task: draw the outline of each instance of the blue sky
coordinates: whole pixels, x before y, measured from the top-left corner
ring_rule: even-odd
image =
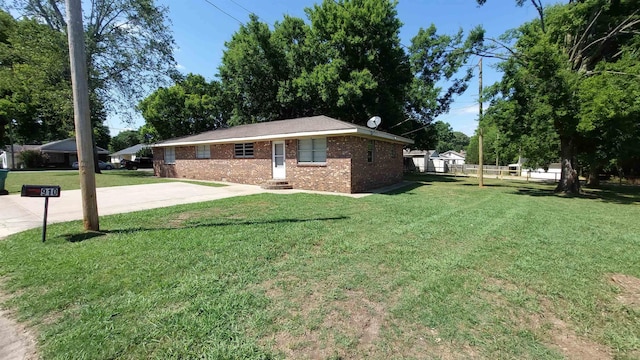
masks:
[[[225,46],[224,45],[240,27],[239,21],[243,23],[249,20],[249,11],[258,15],[262,21],[272,24],[282,19],[284,14],[307,19],[303,9],[321,1],[307,0],[189,0],[185,1],[167,0],[160,0],[159,3],[169,8],[169,16],[177,46],[175,54],[179,70],[184,73],[193,73],[202,75],[209,80],[215,79]],[[409,45],[411,39],[421,27],[426,28],[433,22],[441,33],[455,33],[461,28],[466,32],[478,25],[482,25],[486,29],[488,37],[497,37],[506,31],[538,16],[536,10],[528,3],[522,7],[517,7],[514,0],[490,0],[482,7],[478,7],[475,0],[399,0],[397,8],[399,18],[403,23],[400,36],[402,44]],[[460,131],[471,136],[477,127],[478,100],[478,80],[476,75],[469,85],[469,89],[452,106],[451,112],[442,116],[438,119],[449,123],[455,131]],[[489,85],[499,80],[501,75],[490,67],[497,61],[490,59],[483,59],[483,84]],[[115,119],[108,119],[112,136],[128,126]],[[139,118],[133,126],[137,128],[143,124],[143,120]],[[473,57],[469,64],[477,64],[479,58]],[[556,1],[545,0],[546,5]]]

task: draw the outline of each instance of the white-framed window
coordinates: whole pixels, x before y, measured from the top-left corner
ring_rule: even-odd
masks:
[[[298,142],[298,163],[325,163],[327,158],[327,143],[326,138],[312,138],[310,139],[300,139]]]
[[[173,147],[166,147],[164,151],[164,160],[165,164],[175,164],[175,148]]]
[[[254,143],[236,143],[238,144],[234,144],[234,157],[239,158],[253,158],[254,156]]]
[[[368,141],[367,152],[367,161],[368,163],[372,163],[374,162],[375,150],[375,142],[374,140],[370,140]]]
[[[210,145],[197,145],[196,148],[196,158],[201,159],[209,159],[210,157]]]

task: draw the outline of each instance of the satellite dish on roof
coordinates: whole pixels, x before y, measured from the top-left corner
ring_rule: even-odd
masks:
[[[368,120],[367,125],[370,128],[375,129],[379,126],[381,122],[381,118],[378,116],[373,116]]]

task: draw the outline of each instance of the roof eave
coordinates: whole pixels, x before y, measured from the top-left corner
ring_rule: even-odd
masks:
[[[356,128],[358,134],[361,134],[367,137],[383,138],[389,140],[400,143],[409,144],[413,144],[414,142],[413,140],[396,135],[371,129],[360,128]]]
[[[209,144],[213,144],[234,143],[256,141],[279,140],[295,138],[301,138],[323,136],[349,135],[354,134],[362,135],[366,137],[381,138],[400,143],[413,144],[412,140],[395,135],[377,131],[371,129],[367,130],[359,128],[352,128],[349,129],[317,131],[290,133],[271,135],[254,136],[244,137],[229,138],[213,140],[187,141],[166,142],[157,144],[150,145],[150,147],[189,146]]]

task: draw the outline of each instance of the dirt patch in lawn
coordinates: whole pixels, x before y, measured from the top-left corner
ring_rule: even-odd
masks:
[[[609,277],[611,282],[615,285],[620,288],[621,292],[618,294],[617,299],[619,301],[623,304],[635,308],[640,308],[640,279],[632,276],[621,274],[614,274]]]
[[[305,359],[352,358],[364,358],[373,356],[376,351],[376,344],[380,339],[381,328],[388,315],[383,304],[371,301],[360,291],[346,291],[337,299],[327,301],[323,292],[314,291],[304,299],[295,299],[296,304],[292,304],[291,310],[280,324],[284,329],[273,336],[273,344],[276,349],[283,352],[287,358]],[[270,295],[274,295],[274,291],[270,291]]]
[[[554,306],[550,300],[541,297],[526,289],[522,290],[515,285],[498,279],[491,279],[487,282],[492,290],[482,294],[496,306],[507,309],[509,319],[515,327],[533,331],[543,339],[547,345],[558,350],[568,359],[601,360],[613,359],[613,351],[608,347],[578,335],[572,327],[554,312]],[[537,311],[529,310],[511,304],[505,295],[505,292],[522,291],[537,302]]]
[[[388,300],[370,299],[364,291],[352,289],[337,289],[331,285],[331,280],[307,288],[298,278],[289,278],[265,282],[261,287],[272,301],[278,316],[275,333],[264,338],[263,343],[288,358],[296,359],[382,359],[403,357],[414,358],[464,359],[477,357],[474,349],[464,344],[454,344],[441,339],[436,329],[428,328],[418,324],[407,324],[394,319],[390,314],[389,309],[397,304],[399,298],[398,294],[392,294]]]

